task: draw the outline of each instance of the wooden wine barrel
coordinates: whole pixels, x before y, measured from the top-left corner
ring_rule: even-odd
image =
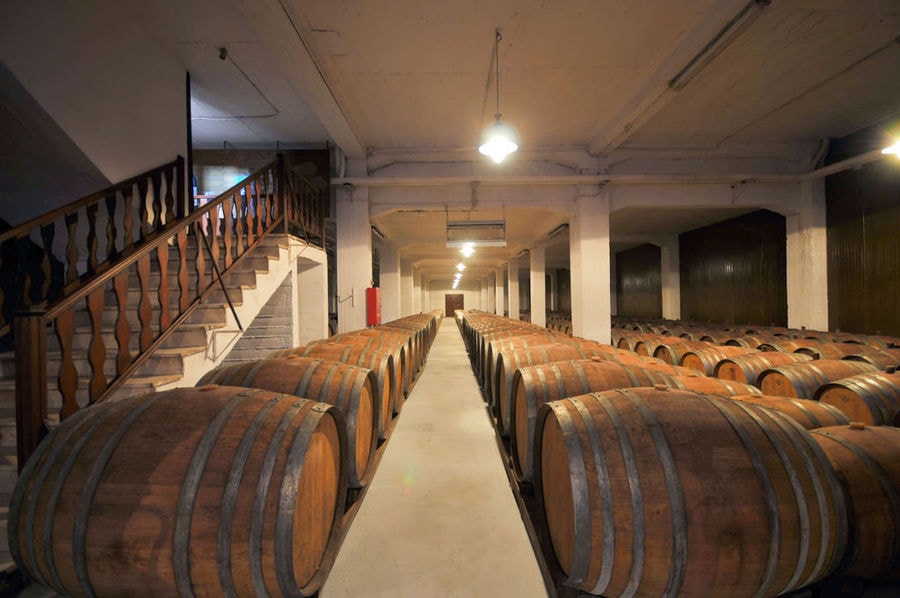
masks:
[[[795,352],[809,354],[816,359],[842,359],[851,356],[857,356],[878,353],[876,349],[855,343],[821,343],[816,345],[798,348]]]
[[[660,359],[669,364],[676,365],[680,364],[682,356],[689,351],[705,349],[711,347],[710,343],[703,341],[683,341],[673,339],[671,342],[663,343],[656,346],[652,354],[656,358]]]
[[[515,335],[486,338],[481,366],[483,376],[481,382],[489,403],[493,404],[497,372],[497,363],[500,352],[543,345],[554,344],[577,345],[578,343],[571,337],[555,334],[547,332],[535,332],[519,333]]]
[[[312,596],[318,591],[334,561],[346,497],[345,426],[340,410],[325,404],[263,390],[210,386],[198,388],[183,388],[87,407],[61,423],[40,445],[23,470],[14,491],[9,512],[10,549],[17,564],[30,578],[64,595],[131,596],[174,596],[178,595],[239,596],[263,595]]]
[[[764,394],[770,395],[812,399],[819,388],[830,382],[858,374],[875,370],[873,365],[863,362],[844,360],[820,360],[802,363],[790,364],[769,369],[761,372],[757,380],[757,385]]]
[[[363,367],[373,371],[376,378],[376,387],[378,391],[380,411],[378,417],[378,430],[379,438],[384,438],[390,424],[394,410],[394,403],[398,398],[398,386],[394,367],[393,356],[389,353],[366,350],[356,346],[325,342],[327,343],[317,343],[276,352],[270,357],[287,357],[293,355],[318,358],[329,361],[335,361]]]
[[[411,332],[400,329],[374,327],[352,331],[333,336],[328,339],[338,342],[342,339],[356,337],[372,338],[372,348],[381,351],[387,351],[393,354],[397,377],[404,395],[408,396],[409,388],[413,379],[412,372],[418,370],[420,359],[418,352],[419,347],[415,342],[415,337]]]
[[[900,373],[891,373],[873,371],[840,379],[821,386],[814,395],[814,399],[826,404],[832,405],[844,412],[853,420],[871,425],[885,425],[892,426],[900,413]]]
[[[717,364],[714,371],[715,377],[751,384],[757,384],[759,374],[768,369],[781,365],[812,361],[811,356],[793,353],[767,352],[754,352],[742,355],[738,355],[724,359]]]
[[[523,367],[516,371],[511,385],[512,391],[508,426],[514,471],[520,481],[531,481],[533,469],[532,452],[535,420],[540,407],[548,402],[591,392],[610,390],[615,388],[663,385],[668,378],[637,367],[630,367],[612,362],[596,360],[568,360]]]
[[[618,348],[627,350],[649,356],[650,355],[645,348],[645,342],[649,340],[667,340],[663,335],[650,333],[637,333],[633,332],[624,334],[622,336],[616,345]],[[642,347],[642,352],[637,350],[639,346]]]
[[[731,346],[737,346],[751,349],[758,350],[760,346],[768,342],[777,342],[782,339],[773,335],[740,335],[738,336],[734,336],[725,341],[724,345]]]
[[[708,346],[683,352],[678,365],[695,369],[703,373],[708,376],[713,376],[717,364],[724,359],[738,355],[754,352],[757,350],[744,347],[726,346],[722,345],[720,346]]]
[[[869,426],[859,423],[853,423],[848,426],[827,427],[813,431],[812,436],[823,449],[846,493],[851,532],[845,561],[837,573],[865,578],[897,578],[900,574],[900,429],[891,427]]]
[[[800,424],[804,428],[809,430],[822,427],[850,424],[850,417],[835,406],[813,400],[763,395],[735,395],[728,398],[747,402],[776,410]]]
[[[772,596],[811,584],[829,574],[843,557],[847,536],[846,506],[832,468],[805,429],[775,411],[717,397],[675,390],[636,388],[594,393],[547,403],[539,410],[535,426],[534,483],[545,555],[563,584],[594,594],[610,596]]]
[[[775,337],[759,345],[758,349],[764,351],[775,351],[788,353],[797,352],[807,354],[818,359],[816,349],[829,343],[814,339],[782,337]]]
[[[890,348],[877,351],[854,355],[849,355],[843,358],[848,360],[863,361],[870,363],[882,371],[891,368],[900,368],[900,349],[894,348]]]
[[[348,482],[351,487],[360,488],[367,484],[374,471],[374,460],[377,443],[377,420],[380,409],[376,378],[371,370],[339,362],[327,361],[316,358],[290,356],[285,358],[273,358],[243,362],[239,364],[220,367],[209,372],[198,382],[198,386],[213,384],[257,388],[294,395],[299,397],[332,405],[340,409],[346,423],[348,443],[347,460]]]
[[[671,382],[667,385],[672,388],[677,388],[683,390],[688,390],[700,393],[724,396],[763,394],[758,387],[744,383],[712,377],[700,376],[671,376]]]

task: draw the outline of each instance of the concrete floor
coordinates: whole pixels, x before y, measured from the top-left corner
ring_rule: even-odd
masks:
[[[319,595],[323,598],[373,596],[410,597],[433,596],[547,597],[545,586],[506,475],[488,416],[454,319],[446,318],[442,323],[423,370],[396,424],[373,480],[346,537],[330,575]]]

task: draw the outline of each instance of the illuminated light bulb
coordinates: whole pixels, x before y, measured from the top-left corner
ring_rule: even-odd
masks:
[[[893,144],[881,150],[882,154],[888,155],[892,154],[900,158],[900,141],[898,141]]]
[[[460,253],[465,257],[471,257],[475,252],[473,243],[467,243],[460,249]]]
[[[459,272],[460,272],[464,271],[466,267],[464,263],[460,262],[461,263],[458,263],[456,267]]]
[[[514,152],[518,149],[518,137],[513,127],[503,122],[498,118],[492,125],[485,130],[479,150],[481,154],[488,156],[498,164],[502,162],[510,154]]]

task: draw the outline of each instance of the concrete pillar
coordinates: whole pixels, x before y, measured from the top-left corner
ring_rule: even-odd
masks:
[[[676,234],[657,241],[661,251],[662,318],[676,320],[681,320],[680,285],[680,267],[679,240]]]
[[[495,300],[495,314],[503,316],[505,309],[504,278],[505,274],[503,269],[499,269],[494,272],[495,288],[494,286]]]
[[[546,326],[546,293],[545,270],[545,246],[531,248],[530,253],[530,290],[531,322],[536,325],[542,327]]]
[[[423,311],[422,306],[422,275],[414,269],[411,269],[412,287],[412,304],[410,313],[406,315],[409,315],[420,313]]]
[[[297,260],[296,270],[291,275],[294,282],[293,300],[295,307],[293,311],[296,317],[293,336],[293,346],[300,346],[310,342],[328,337],[328,278],[327,257],[318,262],[303,256]]]
[[[609,235],[610,202],[608,189],[594,186],[586,186],[578,188],[573,216],[570,223],[570,250],[573,334],[608,344],[611,336],[610,250]]]
[[[786,256],[788,327],[797,328],[805,327],[812,330],[828,330],[828,297],[826,216],[825,185],[824,178],[800,183],[797,205],[799,213],[786,216],[787,243]]]
[[[372,237],[369,213],[368,188],[354,188],[350,190],[340,190],[337,198],[336,219],[337,288],[338,296],[338,332],[344,332],[366,328],[365,290],[370,286],[372,279]]]
[[[520,316],[519,309],[519,285],[518,281],[519,277],[519,260],[516,258],[509,260],[507,273],[508,279],[508,298],[509,312],[508,316],[514,320],[518,320]]]
[[[611,316],[617,315],[617,262],[616,255],[612,254],[610,256],[610,292],[611,312]],[[574,270],[571,277],[574,279]]]
[[[547,309],[552,312],[559,311],[559,270],[554,268],[552,269],[547,269],[546,273],[549,278],[549,304],[547,305]]]
[[[402,314],[401,299],[402,295],[401,284],[401,271],[399,254],[396,246],[386,241],[381,241],[379,250],[380,262],[380,287],[382,291],[382,321],[386,322],[395,320],[400,318]]]
[[[414,309],[415,295],[415,290],[412,263],[407,260],[400,260],[400,318],[418,312]]]

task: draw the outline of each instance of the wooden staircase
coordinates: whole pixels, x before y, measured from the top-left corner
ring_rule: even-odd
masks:
[[[280,157],[208,204],[188,213],[188,201],[179,182],[183,179],[183,160],[168,164],[71,204],[0,235],[0,271],[14,271],[18,286],[11,294],[8,283],[0,289],[0,335],[15,333],[15,351],[0,352],[0,571],[10,563],[6,529],[9,500],[21,465],[34,449],[44,430],[88,405],[181,386],[191,386],[226,357],[243,332],[295,267],[301,249],[324,237],[322,196],[285,171]],[[22,272],[23,256],[37,252],[39,268]]]

